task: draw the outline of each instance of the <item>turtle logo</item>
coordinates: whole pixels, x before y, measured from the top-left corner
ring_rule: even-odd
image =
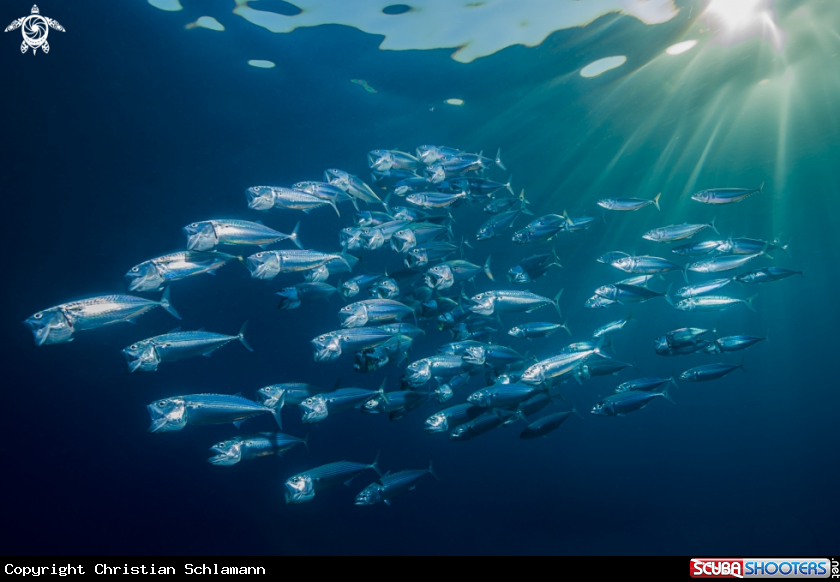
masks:
[[[34,55],[40,47],[46,55],[49,51],[49,45],[47,39],[49,28],[64,32],[65,30],[57,21],[40,15],[37,5],[33,5],[30,16],[21,18],[14,21],[5,29],[5,32],[16,30],[18,28],[22,28],[23,42],[20,47],[22,53],[26,53],[31,46]]]

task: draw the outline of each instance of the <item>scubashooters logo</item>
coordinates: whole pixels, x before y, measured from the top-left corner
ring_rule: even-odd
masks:
[[[816,559],[800,558],[782,559],[731,558],[727,559],[691,559],[690,574],[692,578],[774,578],[791,579],[824,578],[832,577],[832,562],[828,559]]]
[[[6,28],[4,32],[9,32],[21,28],[23,39],[20,49],[25,54],[30,47],[34,55],[39,47],[46,54],[50,49],[47,39],[49,27],[62,32],[66,30],[55,20],[40,15],[37,5],[34,5],[31,11],[31,15],[15,20]]]

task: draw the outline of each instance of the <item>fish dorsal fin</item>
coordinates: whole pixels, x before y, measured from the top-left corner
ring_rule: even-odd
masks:
[[[232,395],[234,396],[237,397],[242,397],[242,393],[243,392],[239,391]]]
[[[168,333],[171,334],[177,333],[181,331],[181,326],[179,326],[169,331]]]

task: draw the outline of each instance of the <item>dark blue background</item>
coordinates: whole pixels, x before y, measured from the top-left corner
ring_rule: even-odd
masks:
[[[715,361],[699,355],[672,361],[653,355],[651,340],[674,327],[720,325],[721,334],[769,332],[771,340],[746,352],[748,374],[672,390],[677,407],[660,400],[628,418],[574,418],[544,441],[519,441],[520,424],[463,444],[425,436],[421,421],[437,409],[431,403],[399,423],[349,412],[312,427],[301,426],[294,406],[284,412],[287,432],[301,436],[311,430],[311,454],[296,449],[285,456],[218,468],[205,463],[210,445],[236,433],[234,427],[190,427],[179,433],[148,435],[145,404],[164,396],[202,392],[252,393],[264,384],[292,381],[376,388],[386,375],[395,390],[400,371],[392,367],[368,376],[354,374],[350,357],[329,364],[313,364],[308,340],[338,326],[339,299],[278,313],[272,293],[297,277],[256,282],[239,266],[172,285],[172,299],[186,327],[233,333],[248,318],[254,355],[233,344],[212,357],[164,365],[155,375],[126,376],[119,350],[135,340],[164,333],[177,324],[159,309],[134,324],[81,333],[72,344],[35,348],[20,321],[40,309],[88,296],[125,291],[122,276],[133,264],[183,247],[182,225],[211,217],[258,219],[287,232],[302,217],[301,237],[309,249],[338,250],[337,230],[350,221],[350,205],[339,220],[329,208],[304,215],[247,212],[243,191],[249,185],[318,180],[324,168],[338,167],[367,178],[366,151],[431,143],[489,152],[501,147],[517,189],[525,186],[535,212],[593,212],[604,194],[651,195],[663,189],[663,209],[618,216],[556,244],[564,266],[528,289],[551,296],[564,287],[563,307],[577,341],[626,312],[622,307],[595,313],[581,307],[595,287],[621,277],[593,259],[603,251],[668,252],[638,238],[644,230],[684,219],[709,220],[714,212],[667,193],[683,189],[688,172],[670,172],[646,193],[635,189],[669,140],[654,132],[594,194],[573,186],[600,180],[622,144],[622,124],[632,124],[645,103],[657,109],[661,93],[615,95],[624,81],[607,75],[582,88],[575,71],[591,60],[620,51],[634,63],[644,62],[674,42],[691,26],[686,13],[652,31],[633,19],[607,16],[585,29],[556,33],[538,48],[513,47],[465,66],[449,58],[450,50],[397,52],[377,51],[379,38],[334,25],[276,36],[229,13],[229,2],[185,2],[186,11],[169,15],[142,3],[73,2],[41,6],[42,13],[58,19],[68,31],[50,33],[51,53],[20,56],[18,32],[4,35],[0,59],[3,105],[0,187],[5,205],[3,399],[0,414],[6,554],[835,554],[840,547],[836,509],[837,395],[833,356],[836,324],[836,184],[821,178],[837,152],[836,124],[814,124],[814,134],[791,145],[787,189],[719,211],[720,232],[758,237],[793,236],[792,257],[776,256],[779,266],[809,267],[808,277],[760,288],[756,314],[737,308],[722,315],[685,315],[656,300],[634,309],[635,322],[615,340],[618,355],[648,377]],[[299,471],[342,459],[369,463],[380,449],[383,469],[424,468],[433,453],[442,482],[427,481],[389,507],[356,508],[351,501],[372,474],[303,506],[284,506],[282,482]],[[736,173],[709,164],[700,175],[707,185],[748,185],[766,180],[772,193],[774,159],[747,151]],[[498,283],[519,257],[551,248],[521,249],[502,237],[467,253],[478,264],[491,252]],[[633,371],[565,388],[566,399],[584,412]],[[458,232],[471,234],[486,217],[474,207],[456,210]],[[184,23],[215,13],[227,32],[183,31]],[[567,338],[556,336],[533,346],[511,339],[514,348],[546,357]],[[411,359],[427,356],[449,336],[429,329]],[[657,127],[690,119],[694,106],[674,103]],[[371,271],[399,265],[389,250],[365,257]],[[30,13],[29,3],[4,3],[5,21]],[[249,58],[274,60],[278,68],[263,71],[244,65]],[[720,71],[738,86],[749,63]],[[505,324],[556,317],[548,308],[536,317],[505,317]],[[249,421],[246,431],[270,430],[270,417]],[[366,79],[379,93],[368,94],[351,79]],[[603,109],[610,98],[622,100],[628,110]],[[449,96],[466,100],[462,109],[441,103]],[[500,287],[480,278],[479,290]],[[703,102],[704,84],[690,99]]]

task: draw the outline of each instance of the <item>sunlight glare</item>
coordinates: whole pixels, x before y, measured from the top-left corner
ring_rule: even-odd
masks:
[[[697,45],[698,41],[694,40],[689,40],[671,46],[667,48],[665,52],[670,55],[678,55],[684,53],[693,48]]]
[[[706,12],[719,18],[730,29],[737,29],[742,28],[750,24],[759,19],[760,15],[757,9],[763,0],[713,0],[708,7]]]

